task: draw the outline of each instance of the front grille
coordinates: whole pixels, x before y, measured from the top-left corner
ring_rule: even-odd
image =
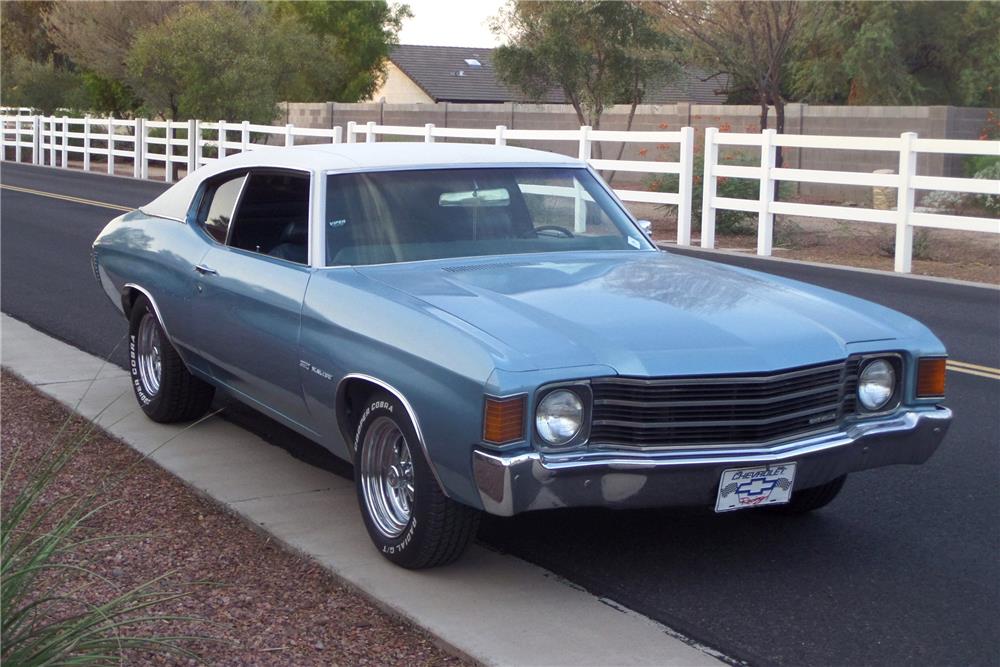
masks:
[[[854,412],[858,360],[850,360],[785,370],[763,375],[706,376],[650,379],[623,377],[598,378],[591,381],[594,399],[591,444],[635,449],[698,446],[758,445],[781,441],[793,436],[831,430],[841,424],[844,415]]]

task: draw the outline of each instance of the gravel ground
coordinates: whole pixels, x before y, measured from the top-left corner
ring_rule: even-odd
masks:
[[[87,439],[45,499],[47,504],[58,497],[90,490],[111,472],[132,469],[118,485],[104,493],[103,500],[121,500],[89,521],[86,529],[96,535],[141,534],[146,537],[130,541],[97,542],[76,557],[122,590],[170,572],[166,586],[183,588],[191,594],[157,609],[161,613],[196,617],[201,620],[157,628],[157,632],[213,638],[188,644],[209,665],[457,665],[465,663],[437,647],[428,635],[384,613],[334,579],[316,563],[281,548],[218,507],[187,489],[178,479],[99,430]],[[2,425],[0,453],[5,472],[15,450],[20,451],[2,495],[4,509],[24,480],[26,468],[40,457],[69,417],[69,411],[4,370],[2,377]],[[153,655],[129,655],[129,664],[172,664],[189,661]],[[66,437],[77,437],[87,429],[87,421],[73,417]],[[88,586],[84,595],[93,597],[102,594],[100,586]],[[61,588],[78,585],[79,581],[44,582]]]

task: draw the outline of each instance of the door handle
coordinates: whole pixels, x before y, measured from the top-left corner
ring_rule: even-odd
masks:
[[[194,267],[194,271],[195,271],[203,275],[218,275],[218,271],[215,270],[203,264],[199,264]]]

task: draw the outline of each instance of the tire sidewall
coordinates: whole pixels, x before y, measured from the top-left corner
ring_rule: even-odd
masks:
[[[355,469],[354,473],[357,496],[365,526],[375,545],[386,558],[401,565],[409,562],[420,549],[422,518],[428,510],[429,494],[428,484],[436,484],[429,467],[425,460],[416,432],[405,409],[396,398],[386,393],[377,393],[365,402],[359,418],[353,441]],[[414,467],[414,495],[410,519],[402,533],[396,538],[387,537],[380,531],[371,518],[364,494],[361,467],[362,449],[368,429],[379,417],[387,417],[397,425],[406,440]]]
[[[165,389],[164,384],[165,376],[161,373],[159,392],[154,395],[149,395],[143,387],[138,368],[138,353],[137,349],[139,326],[144,316],[148,314],[153,317],[160,330],[161,342],[164,338],[162,327],[148,300],[141,296],[132,309],[130,315],[129,338],[129,373],[134,394],[141,408],[148,414],[156,414]]]

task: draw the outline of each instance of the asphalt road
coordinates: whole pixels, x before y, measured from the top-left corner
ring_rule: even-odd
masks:
[[[564,510],[485,520],[479,540],[493,548],[532,561],[583,587],[658,620],[743,662],[782,665],[998,665],[1000,656],[1000,380],[950,372],[948,395],[957,417],[943,446],[931,461],[920,467],[899,466],[854,475],[833,505],[809,517],[790,518],[752,512],[721,516],[701,512]],[[89,247],[95,235],[118,210],[5,189],[0,192],[0,298],[3,311],[86,351],[123,363],[124,321],[95,284],[89,265]],[[1000,368],[1000,294],[998,290],[713,254],[711,259],[737,263],[855,294],[890,306],[923,320],[945,341],[954,360]],[[165,188],[162,184],[3,163],[0,183],[130,207],[145,203]],[[349,470],[324,452],[271,421],[230,404],[227,417],[305,459],[349,476]]]

